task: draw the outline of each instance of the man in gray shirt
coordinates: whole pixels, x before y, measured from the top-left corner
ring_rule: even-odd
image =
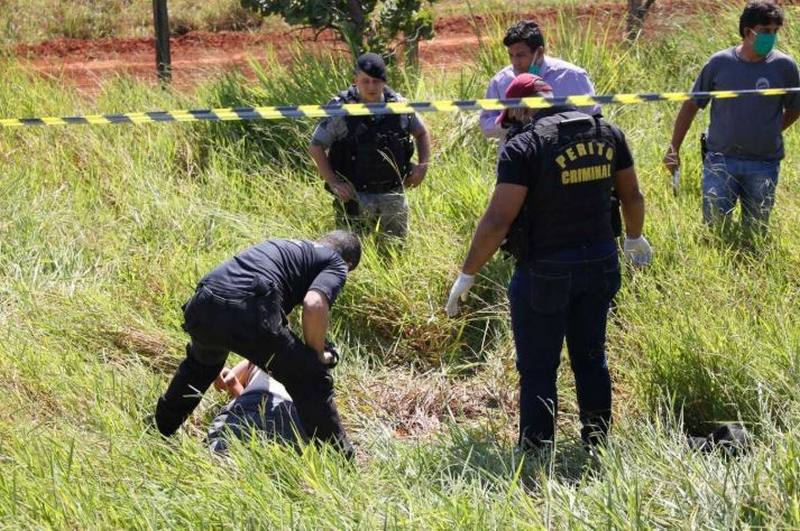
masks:
[[[781,160],[784,156],[782,132],[800,117],[800,94],[794,93],[783,96],[768,97],[756,95],[727,99],[716,99],[711,102],[711,112],[703,174],[703,217],[707,224],[729,219],[737,201],[742,201],[742,227],[765,232],[774,201]],[[749,0],[740,18],[739,29],[742,40],[741,44],[714,54],[700,72],[692,90],[698,92],[799,87],[800,83],[797,64],[792,58],[774,48],[778,31],[783,24],[784,16],[780,7],[768,0]],[[680,148],[697,111],[708,106],[709,98],[695,98],[684,103],[676,119],[671,143],[663,162],[674,176],[680,166]]]
[[[406,236],[408,223],[408,206],[404,191],[419,185],[425,177],[430,153],[429,132],[417,114],[391,114],[389,115],[333,117],[322,120],[313,133],[309,150],[328,191],[335,196],[334,207],[338,225],[357,230],[370,230],[378,226],[381,231],[389,235],[402,238]],[[358,58],[353,85],[332,101],[338,103],[360,103],[373,104],[402,101],[401,97],[386,85],[386,67],[384,61],[375,53],[365,53]],[[418,164],[411,161],[415,142],[418,155]]]

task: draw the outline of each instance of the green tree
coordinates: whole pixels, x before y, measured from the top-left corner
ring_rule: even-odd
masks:
[[[433,17],[430,7],[437,0],[386,0],[382,2],[375,0],[241,0],[242,6],[259,12],[264,15],[279,15],[289,24],[308,26],[320,32],[327,29],[332,30],[349,46],[354,57],[367,50],[376,52],[391,60],[395,57],[397,40],[402,35],[407,61],[413,64],[418,63],[418,42],[433,37]]]
[[[626,19],[626,37],[628,41],[633,41],[637,39],[643,27],[648,12],[655,2],[655,0],[628,0],[628,11]]]

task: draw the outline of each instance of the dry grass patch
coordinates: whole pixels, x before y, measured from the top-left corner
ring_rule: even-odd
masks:
[[[406,368],[392,368],[369,376],[351,384],[347,389],[343,390],[341,400],[344,420],[353,432],[369,431],[369,427],[377,422],[389,430],[396,438],[425,439],[440,433],[448,420],[478,423],[502,418],[503,423],[509,424],[508,418],[516,416],[517,386],[498,382],[497,374],[487,370],[465,379],[454,379],[437,372],[416,373]]]
[[[156,372],[170,374],[176,370],[180,357],[176,355],[176,346],[172,340],[158,332],[148,331],[130,327],[131,328],[113,329],[107,330],[104,334],[111,338],[114,345],[123,351],[136,354],[146,365]],[[114,360],[124,362],[129,360],[125,359]]]

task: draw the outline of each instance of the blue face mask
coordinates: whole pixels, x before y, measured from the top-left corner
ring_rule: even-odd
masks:
[[[755,52],[760,56],[765,57],[774,49],[777,41],[777,34],[773,33],[759,33],[751,30],[756,36],[753,47]]]
[[[528,73],[539,76],[541,69],[541,65],[537,64],[537,60],[535,57],[528,70]]]

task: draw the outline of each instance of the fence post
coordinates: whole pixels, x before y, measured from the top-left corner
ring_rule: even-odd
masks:
[[[159,79],[162,84],[168,84],[171,80],[171,60],[169,36],[170,36],[167,4],[167,0],[153,0],[153,6],[155,33],[156,63],[157,73]]]

